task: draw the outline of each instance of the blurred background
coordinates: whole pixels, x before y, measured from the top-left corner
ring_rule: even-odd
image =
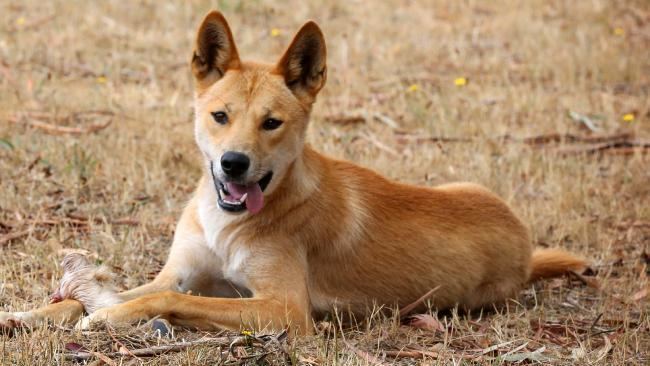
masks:
[[[193,140],[192,115],[193,85],[189,65],[195,32],[204,14],[215,8],[226,14],[242,57],[275,63],[300,26],[309,18],[317,21],[325,33],[328,49],[328,82],[314,107],[309,141],[322,152],[354,161],[400,181],[428,185],[464,180],[482,183],[505,198],[530,227],[537,246],[561,246],[594,259],[597,265],[626,264],[614,275],[602,279],[607,295],[594,295],[580,307],[607,314],[622,310],[618,299],[632,299],[647,287],[647,277],[637,268],[650,242],[650,148],[650,4],[646,1],[563,1],[549,0],[507,1],[270,1],[23,1],[0,1],[0,286],[0,307],[22,309],[43,303],[60,275],[59,260],[67,251],[84,250],[97,261],[112,264],[124,289],[151,280],[164,261],[178,216],[200,176],[200,161]],[[536,295],[547,294],[550,307],[564,302],[565,292],[546,286]],[[625,312],[641,305],[633,300]]]

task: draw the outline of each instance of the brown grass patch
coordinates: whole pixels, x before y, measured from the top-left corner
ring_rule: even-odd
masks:
[[[381,316],[340,328],[335,318],[319,324],[320,333],[312,338],[288,341],[264,361],[274,363],[290,361],[305,364],[434,364],[528,362],[567,364],[647,364],[650,345],[650,322],[648,318],[648,258],[650,238],[650,158],[643,144],[650,140],[650,9],[646,1],[402,1],[364,2],[330,1],[320,4],[291,0],[279,3],[261,0],[249,2],[220,1],[244,56],[268,60],[278,57],[293,33],[308,17],[317,20],[325,31],[329,49],[329,81],[314,110],[310,141],[321,151],[358,162],[401,181],[430,185],[460,180],[479,182],[500,194],[530,226],[537,246],[561,246],[594,260],[588,280],[572,277],[539,283],[522,292],[518,301],[494,312],[474,315],[436,314],[445,331],[407,327],[394,318]],[[29,0],[0,4],[0,301],[4,310],[21,310],[43,305],[61,273],[61,253],[81,247],[101,261],[113,265],[126,289],[150,280],[164,263],[176,220],[199,175],[199,160],[193,142],[191,116],[192,84],[188,65],[194,30],[210,4],[193,2],[40,2]],[[69,343],[78,343],[95,352],[110,353],[118,342],[106,332],[86,333],[52,327],[2,337],[1,364],[53,365]],[[223,359],[223,348],[203,343],[145,361],[152,364],[254,363],[256,359],[243,357],[257,351],[245,344]],[[135,348],[199,338],[203,335],[177,329],[176,340],[152,338],[146,329],[119,330],[115,338]],[[601,141],[593,136],[625,136],[625,140]],[[121,362],[139,364],[127,355]],[[101,116],[87,111],[109,111]]]

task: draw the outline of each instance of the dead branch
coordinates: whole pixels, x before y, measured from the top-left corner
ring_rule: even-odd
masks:
[[[399,143],[412,143],[435,142],[468,142],[475,141],[471,138],[458,138],[454,137],[432,136],[410,136],[406,135],[404,136],[400,136],[396,138]]]
[[[362,133],[364,134],[359,134],[358,137],[369,142],[377,148],[395,157],[400,156],[399,152],[380,141],[375,135],[368,133]]]
[[[106,128],[112,123],[114,114],[113,112],[105,110],[92,110],[86,111],[75,112],[63,117],[56,118],[47,113],[41,112],[23,112],[21,116],[14,116],[9,118],[8,121],[15,124],[24,124],[44,131],[53,135],[80,135],[98,132]],[[94,124],[87,127],[71,127],[54,124],[44,121],[51,120],[58,122],[70,120],[77,120],[82,118],[88,118],[88,116],[102,116],[111,117],[106,122]]]
[[[423,358],[427,357],[437,359],[441,357],[440,353],[434,351],[416,350],[388,350],[383,352],[386,357],[399,358]],[[478,358],[474,356],[454,353],[452,353],[453,357],[457,357],[461,359],[470,360],[477,360]]]
[[[130,355],[134,357],[150,357],[169,352],[178,352],[192,346],[201,345],[209,345],[227,347],[231,344],[231,338],[227,337],[220,337],[216,338],[207,338],[194,341],[186,341],[163,345],[154,346],[138,349],[130,350]],[[69,360],[74,360],[78,361],[87,360],[94,357],[97,357],[96,352],[88,351],[78,351],[80,352],[62,354],[60,358],[64,361]],[[107,357],[111,359],[125,356],[125,354],[120,352],[113,352],[104,354]]]
[[[112,119],[104,123],[100,124],[96,124],[86,128],[73,127],[59,126],[43,122],[36,120],[21,120],[13,118],[9,118],[9,122],[16,124],[23,123],[36,128],[43,130],[48,133],[55,135],[61,135],[65,134],[78,135],[86,134],[96,132],[106,128],[112,123]]]
[[[420,306],[436,292],[441,286],[437,286],[429,291],[421,297],[412,303],[399,310],[399,315],[400,319],[404,319],[406,317],[414,310],[418,307]]]
[[[114,225],[136,226],[140,224],[138,220],[131,218],[124,218],[105,221],[99,218],[96,218],[92,220],[81,216],[75,216],[69,215],[73,217],[61,218],[55,218],[32,220],[28,220],[29,223],[34,226],[53,226],[66,225],[80,227],[88,226],[92,223],[97,224],[101,224],[106,223]]]
[[[372,114],[373,118],[379,121],[380,122],[385,124],[390,127],[394,129],[398,129],[400,127],[398,123],[394,120],[388,116],[378,112],[376,112]]]
[[[325,116],[325,121],[331,123],[346,125],[364,123],[370,120],[376,120],[384,124],[393,129],[397,129],[401,126],[393,119],[387,115],[377,112],[360,111],[352,113],[344,114],[340,114]]]
[[[136,219],[130,218],[121,218],[123,219],[118,219],[110,221],[111,224],[114,225],[121,225],[132,226],[136,226],[140,224],[140,221]]]
[[[138,358],[136,355],[134,355],[124,343],[117,339],[110,325],[107,326],[107,331],[110,336],[113,340],[119,346],[118,351],[120,353],[125,355],[129,355],[133,357]]]
[[[326,122],[343,125],[348,125],[352,124],[365,123],[366,119],[364,115],[331,115],[324,118]]]
[[[438,358],[441,356],[436,352],[417,351],[405,350],[400,350],[396,351],[383,351],[384,355],[388,357],[399,358],[423,358],[425,357]]]
[[[509,135],[505,135],[486,139],[491,140],[513,142],[518,142],[534,146],[552,143],[589,143],[593,144],[598,143],[620,143],[627,142],[635,136],[631,133],[623,133],[611,135],[603,135],[583,136],[572,134],[551,133],[523,138],[517,138]],[[396,140],[401,143],[442,142],[474,142],[476,139],[472,137],[458,137],[436,136],[421,136],[405,133],[401,131],[396,131]]]
[[[79,222],[83,222],[87,223],[92,222],[96,224],[101,224],[106,222],[100,218],[95,218],[91,220],[91,219],[85,216],[73,213],[69,213],[67,216],[71,219]],[[112,220],[108,220],[108,223],[115,225],[122,225],[135,226],[140,224],[139,220],[128,217]]]
[[[13,232],[0,237],[0,246],[2,246],[9,243],[14,240],[29,235],[32,231],[32,229],[22,230],[24,231]]]
[[[592,145],[585,146],[571,147],[556,150],[560,155],[576,155],[583,154],[590,155],[607,152],[623,155],[632,155],[636,153],[646,153],[650,152],[650,142],[634,141],[620,141],[616,142],[612,142]]]
[[[634,137],[634,135],[630,133],[623,133],[611,135],[604,135],[582,136],[571,134],[552,133],[524,138],[522,142],[531,145],[538,145],[550,143],[570,142],[571,143],[592,143],[615,142],[626,141]],[[505,136],[506,139],[514,139],[511,137]]]

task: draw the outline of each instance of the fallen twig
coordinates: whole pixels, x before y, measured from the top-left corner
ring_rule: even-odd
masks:
[[[388,116],[380,113],[376,112],[372,114],[372,115],[375,119],[381,122],[394,129],[398,129],[399,128],[399,124],[394,120]]]
[[[36,120],[25,120],[24,123],[31,126],[45,131],[52,134],[57,135],[67,134],[76,135],[86,134],[99,131],[106,128],[112,123],[112,119],[102,124],[97,124],[90,127],[85,128],[73,127],[59,126],[43,122]],[[19,123],[20,120],[11,118],[8,120],[13,123]]]
[[[0,246],[2,246],[16,239],[29,235],[32,231],[32,229],[29,229],[25,230],[16,232],[12,232],[0,237]]]
[[[108,220],[107,222],[113,225],[129,225],[134,226],[140,224],[139,220],[132,218],[127,217],[113,220]],[[91,219],[85,216],[79,215],[80,214],[69,213],[67,216],[71,219],[76,220],[80,222],[93,222],[97,224],[101,224],[105,221],[100,218]]]
[[[397,141],[400,143],[411,143],[434,142],[470,142],[474,140],[471,138],[444,137],[442,136],[417,136],[405,135],[397,137]]]
[[[174,343],[170,344],[153,346],[139,349],[130,350],[130,355],[134,357],[150,357],[165,353],[181,351],[189,347],[199,345],[204,345],[208,344],[218,346],[228,347],[231,342],[231,338],[227,337],[220,337],[218,338],[207,338],[194,341],[187,341]],[[66,353],[61,355],[62,360],[87,360],[97,356],[95,352],[83,350],[75,353]],[[113,352],[104,354],[107,358],[112,358],[122,357],[126,355],[121,352]]]
[[[630,133],[623,133],[611,135],[603,135],[583,136],[571,134],[551,133],[523,138],[519,138],[509,135],[505,135],[491,138],[487,138],[487,140],[505,141],[518,142],[534,146],[552,143],[589,143],[593,144],[600,143],[622,143],[627,142],[635,136]],[[476,141],[476,138],[470,137],[425,136],[416,135],[405,133],[400,131],[396,131],[397,141],[403,143],[409,143],[413,142],[417,143],[426,142],[471,142]]]
[[[140,224],[140,221],[136,219],[130,218],[121,218],[123,219],[118,219],[110,221],[110,224],[115,225],[120,225],[135,226]]]
[[[630,133],[624,133],[609,135],[600,135],[584,136],[569,134],[551,133],[553,134],[547,134],[529,137],[522,139],[521,141],[527,144],[533,145],[537,145],[551,143],[569,142],[574,143],[594,143],[613,142],[626,141],[634,137],[634,135]],[[502,138],[508,140],[518,140],[507,135]]]
[[[107,223],[113,225],[120,225],[135,226],[141,224],[138,220],[131,218],[124,218],[105,221],[99,218],[91,219],[85,218],[86,217],[69,215],[70,217],[59,218],[41,219],[27,220],[27,222],[34,226],[51,226],[66,225],[80,227],[88,226],[92,223],[100,225],[99,224]]]
[[[387,115],[377,112],[360,111],[346,114],[340,114],[325,116],[325,121],[332,123],[344,125],[353,124],[364,123],[370,120],[376,120],[394,129],[398,129],[400,127],[398,123],[392,118]]]
[[[439,285],[429,291],[412,303],[399,310],[399,315],[400,319],[404,319],[405,318],[414,310],[418,307],[420,306],[438,290],[441,286]]]
[[[557,152],[563,155],[573,155],[582,154],[591,155],[605,152],[611,150],[612,153],[623,155],[632,155],[636,153],[650,153],[650,142],[634,141],[620,141],[618,142],[613,142],[594,145],[573,147],[558,149]]]
[[[382,352],[388,357],[399,358],[423,358],[428,357],[435,358],[439,358],[440,354],[436,352],[424,351],[402,350],[396,351],[386,351]]]
[[[394,350],[382,351],[386,357],[401,358],[425,358],[427,357],[437,359],[441,357],[440,353],[434,351],[416,350],[406,349],[408,350]],[[477,360],[478,357],[471,355],[461,354],[455,353],[451,353],[451,357],[457,357],[461,359],[470,360]]]
[[[345,125],[363,123],[366,121],[366,117],[362,115],[331,115],[325,117],[325,121],[331,123]]]
[[[588,116],[574,111],[570,111],[569,110],[568,115],[571,119],[577,123],[580,123],[581,126],[583,126],[592,132],[597,132],[599,129],[595,124],[592,119]]]
[[[388,146],[382,142],[377,139],[377,137],[371,134],[359,134],[358,136],[363,139],[369,142],[379,149],[383,151],[388,153],[393,156],[399,156],[400,154],[394,149]]]
[[[110,325],[107,326],[107,331],[110,336],[116,343],[119,347],[118,352],[125,355],[129,355],[133,357],[138,358],[139,357],[132,353],[124,343],[117,339],[112,330]]]
[[[533,146],[540,146],[552,143],[571,143],[580,144],[567,147],[562,147],[554,151],[562,155],[576,155],[583,154],[590,155],[607,152],[618,155],[633,155],[637,153],[650,153],[650,142],[629,140],[634,136],[629,133],[624,133],[612,135],[584,136],[556,133],[529,137],[521,139],[506,135],[495,138],[487,138],[487,140],[506,141],[518,142]],[[469,137],[419,136],[415,135],[408,135],[398,132],[396,134],[401,135],[396,138],[399,143],[413,143],[432,142],[436,143],[445,142],[472,142],[476,139]]]
[[[65,135],[63,134],[78,135],[87,134],[97,132],[106,128],[112,123],[114,114],[112,111],[98,110],[88,111],[76,112],[64,117],[59,118],[55,118],[46,113],[36,112],[25,112],[20,116],[9,117],[8,121],[15,124],[23,124],[40,129],[48,133],[55,135]],[[44,119],[47,120],[63,121],[71,119],[77,119],[81,117],[87,118],[94,115],[111,117],[106,122],[94,124],[88,127],[74,127],[62,126],[43,121]]]

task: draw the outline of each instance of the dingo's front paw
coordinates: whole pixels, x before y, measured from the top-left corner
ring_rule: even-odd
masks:
[[[126,304],[120,304],[109,307],[102,308],[83,318],[77,323],[76,328],[81,329],[88,329],[96,325],[107,323],[116,326],[128,325],[142,321],[149,320],[149,317],[141,311],[135,310],[130,306]]]
[[[9,330],[29,325],[29,318],[28,313],[18,312],[14,313],[6,312],[0,312],[0,330]]]
[[[62,263],[65,271],[58,289],[51,299],[55,302],[65,299],[75,299],[83,304],[86,312],[93,313],[99,309],[113,305],[121,302],[116,289],[113,284],[113,275],[107,267],[102,266],[98,267],[91,264],[87,261],[86,257],[78,253],[67,254]]]

